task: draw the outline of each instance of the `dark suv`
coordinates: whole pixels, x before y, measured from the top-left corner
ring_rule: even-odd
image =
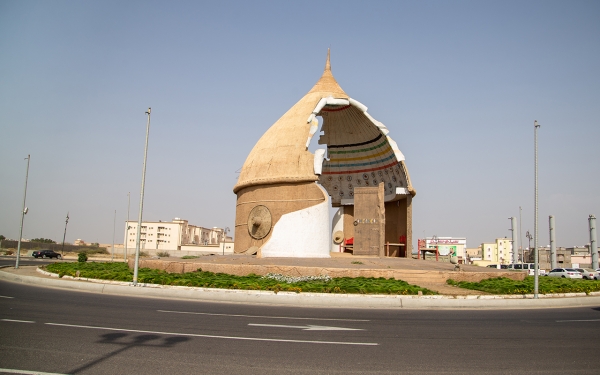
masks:
[[[61,254],[57,253],[52,250],[38,250],[40,251],[36,251],[32,252],[32,256],[36,258],[46,258],[44,257],[50,258],[54,258],[61,259]]]

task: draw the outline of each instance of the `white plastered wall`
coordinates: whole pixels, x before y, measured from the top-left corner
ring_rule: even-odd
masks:
[[[330,257],[331,241],[331,235],[329,221],[329,197],[325,190],[319,186],[326,198],[324,202],[318,204],[304,209],[283,215],[275,225],[272,230],[273,232],[268,242],[261,247],[261,257],[285,257],[326,258]]]

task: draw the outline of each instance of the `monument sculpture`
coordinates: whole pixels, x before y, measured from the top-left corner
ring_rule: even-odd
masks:
[[[356,234],[364,240],[355,242],[353,253],[380,256],[410,256],[412,237],[412,199],[416,193],[411,183],[404,156],[384,125],[369,115],[366,106],[346,94],[332,75],[329,51],[325,71],[313,88],[266,131],[247,157],[233,191],[237,195],[235,233],[235,252],[256,253],[262,257],[329,257],[330,253],[352,248],[344,245],[353,241]],[[375,188],[374,194],[364,190],[357,211],[370,217],[355,217],[355,189]],[[311,140],[319,128],[321,118],[319,145],[326,145],[326,149],[317,149],[313,155],[308,149]],[[376,243],[369,242],[361,233],[370,232],[370,227],[378,233]],[[330,225],[329,206],[339,207]],[[383,242],[397,244],[392,250],[384,250]]]

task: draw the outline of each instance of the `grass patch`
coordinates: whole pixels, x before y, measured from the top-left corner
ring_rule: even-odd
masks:
[[[84,253],[89,256],[91,255],[98,254],[103,254],[108,255],[109,253],[107,249],[103,247],[84,247],[80,249],[78,249],[77,253]]]
[[[477,290],[494,294],[534,294],[534,276],[528,276],[522,281],[517,281],[504,277],[486,279],[479,282],[457,282],[451,279],[447,280],[448,284],[471,290]],[[539,277],[539,287],[538,289],[540,294],[564,293],[579,293],[584,292],[588,294],[591,292],[600,291],[600,281],[594,280],[571,279],[550,277]]]
[[[409,284],[400,280],[380,278],[351,278],[347,277],[339,278],[304,280],[290,283],[276,278],[259,276],[253,274],[246,276],[238,276],[220,273],[198,271],[179,274],[145,268],[140,268],[138,274],[138,281],[142,283],[149,283],[163,285],[172,285],[230,289],[302,292],[370,294],[417,295],[419,291],[426,295],[438,294],[428,289]],[[50,264],[46,268],[49,272],[58,273],[60,277],[65,275],[76,276],[76,271],[80,272],[81,277],[130,282],[134,274],[125,263],[90,263],[58,263]]]
[[[195,259],[199,258],[199,256],[187,255],[183,256],[182,255],[181,259]]]
[[[359,261],[352,261],[351,264],[363,264],[363,262]]]

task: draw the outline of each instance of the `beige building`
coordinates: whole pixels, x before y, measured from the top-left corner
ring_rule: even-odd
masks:
[[[188,246],[217,245],[223,242],[224,236],[224,229],[215,227],[210,229],[189,224],[187,220],[176,218],[171,222],[142,222],[140,240],[140,249],[149,250],[182,250],[182,246]],[[124,243],[131,249],[136,247],[137,221],[126,222]]]
[[[482,243],[480,249],[481,247],[481,256],[482,260],[490,263],[491,264],[508,264],[512,263],[512,244],[510,239],[504,238],[499,238],[493,243]]]

